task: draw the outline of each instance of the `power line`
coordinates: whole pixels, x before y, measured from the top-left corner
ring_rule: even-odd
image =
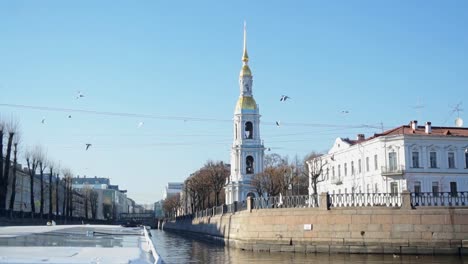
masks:
[[[12,104],[0,103],[0,106],[14,108],[27,109],[47,111],[53,112],[76,113],[80,113],[98,115],[112,116],[123,117],[138,118],[157,119],[170,120],[187,121],[210,122],[232,122],[232,119],[221,119],[201,117],[177,116],[162,115],[152,114],[145,114],[122,112],[101,111],[80,109],[67,108],[40,106],[17,104]],[[335,124],[313,123],[306,123],[282,122],[282,126],[291,126],[314,127],[323,127],[346,128],[380,128],[375,125],[360,124],[362,125],[339,125]],[[263,122],[263,124],[274,126],[276,126],[276,122]]]

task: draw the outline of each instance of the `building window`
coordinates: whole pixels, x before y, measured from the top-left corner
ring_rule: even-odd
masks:
[[[345,194],[347,194],[347,188],[344,189]]]
[[[448,167],[451,168],[455,168],[455,153],[453,152],[448,152]]]
[[[326,168],[326,172],[325,176],[326,178],[324,179],[328,180],[329,178],[329,168]]]
[[[388,153],[389,159],[389,170],[392,171],[396,171],[397,169],[397,165],[396,152],[392,151],[394,152],[390,152]]]
[[[416,181],[414,184],[414,193],[417,195],[421,193],[421,183],[420,181]]]
[[[252,156],[247,156],[246,161],[246,174],[253,174],[254,172],[254,160]]]
[[[439,183],[437,182],[432,182],[432,190],[433,196],[438,196],[439,192]]]
[[[335,169],[333,165],[332,170],[332,178],[335,178]]]
[[[252,139],[253,137],[253,127],[252,122],[249,121],[245,123],[245,138],[248,139]]]
[[[344,163],[344,176],[347,176],[347,163]]]
[[[369,157],[366,157],[366,171],[369,172],[369,166],[370,168],[369,161]]]
[[[354,163],[355,162],[351,161],[351,175],[354,175],[355,173],[354,167]]]
[[[412,152],[412,167],[415,168],[419,168],[419,152]]]
[[[468,168],[468,152],[466,149],[465,152],[465,168]]]
[[[358,173],[360,174],[362,170],[361,165],[361,159],[359,159],[358,162]]]
[[[370,193],[370,186],[371,185],[367,184],[367,193]]]
[[[454,197],[458,196],[457,191],[457,183],[455,182],[450,182],[450,192],[452,197]]]
[[[378,170],[378,156],[376,155],[374,155],[374,166],[375,170]]]
[[[238,137],[237,124],[236,122],[235,127],[235,138],[237,141]]]
[[[430,168],[437,168],[437,153],[433,151],[431,151],[430,154]]]
[[[374,187],[374,193],[378,193],[378,184],[376,183]]]
[[[338,165],[338,178],[342,177],[341,176],[341,165]]]
[[[398,193],[398,183],[396,182],[391,182],[390,185],[391,195],[397,195]]]

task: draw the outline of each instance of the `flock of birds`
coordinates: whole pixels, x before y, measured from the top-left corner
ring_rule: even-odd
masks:
[[[287,95],[282,95],[280,98],[280,102],[285,102],[288,100],[292,100],[290,99],[292,98]],[[80,91],[78,91],[75,98],[77,99],[77,100],[85,97],[85,95]],[[93,145],[90,143],[85,143],[85,151],[89,150],[89,148]],[[138,123],[137,127],[140,128],[144,125],[144,122],[142,121]],[[274,122],[278,128],[281,124],[279,120]],[[46,123],[46,119],[44,116],[41,121],[42,125]],[[340,112],[343,114],[347,114],[350,112],[346,110],[344,110]],[[71,119],[72,117],[72,115],[68,115],[68,118]]]
[[[290,99],[292,98],[287,95],[282,95],[280,99],[280,102],[285,102],[289,99]],[[349,111],[347,110],[342,110],[341,113],[344,114],[349,114]],[[275,121],[276,126],[278,126],[278,128],[281,124],[279,120],[277,121]]]
[[[77,100],[85,97],[85,95],[80,91],[78,91],[75,97]],[[85,143],[85,151],[89,150],[89,148],[93,145],[90,143]],[[137,127],[140,128],[144,125],[144,121],[143,123],[142,121],[138,123]],[[46,119],[44,116],[41,120],[42,125],[43,124],[46,124]],[[69,114],[68,117],[70,120],[72,117],[72,115]]]

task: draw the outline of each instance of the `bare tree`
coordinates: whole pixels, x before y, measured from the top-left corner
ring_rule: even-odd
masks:
[[[6,209],[5,208],[6,198],[2,196],[7,194],[3,190],[5,183],[6,185],[4,178],[3,173],[4,175],[3,170],[4,165],[3,162],[3,139],[5,131],[5,122],[0,119],[0,210]],[[2,204],[2,200],[3,202],[3,207]]]
[[[32,150],[28,150],[25,155],[28,168],[28,173],[30,177],[30,200],[31,212],[31,216],[34,217],[34,213],[36,212],[35,206],[34,187],[34,177],[36,173],[39,163],[40,147],[36,146]]]
[[[48,166],[46,157],[43,151],[41,150],[38,154],[38,162],[40,177],[40,215],[41,219],[43,217],[44,209],[44,172]]]
[[[91,188],[89,195],[89,199],[91,211],[92,219],[96,219],[97,217],[98,198],[98,193],[96,190],[92,189]]]
[[[288,163],[287,158],[284,158],[279,155],[274,153],[265,156],[265,167],[263,172],[253,177],[255,178],[254,183],[262,193],[268,196],[276,196],[287,191],[291,183],[291,168]]]
[[[13,160],[12,183],[10,200],[9,209],[11,213],[11,218],[13,215],[14,204],[16,197],[16,186],[17,168],[18,164],[17,159],[18,155],[18,146],[20,137],[19,137],[17,133],[13,146]],[[21,208],[24,205],[20,204]]]
[[[328,162],[323,158],[323,154],[312,152],[305,159],[308,166],[308,175],[310,184],[312,188],[312,191],[314,195],[314,202],[316,206],[318,206],[317,191],[317,184],[320,182],[324,181],[325,178],[323,176],[324,167],[327,166]]]
[[[259,197],[262,197],[266,192],[266,187],[268,183],[269,179],[269,176],[265,173],[258,173],[254,175],[252,179],[252,184],[254,187]]]
[[[60,177],[59,173],[60,169],[58,167],[57,170],[56,176],[55,189],[55,212],[57,218],[59,215],[59,193],[60,193],[59,189],[60,181]]]
[[[166,217],[169,217],[175,214],[175,212],[179,209],[180,205],[180,194],[175,194],[177,195],[171,196],[169,197],[164,200],[163,205],[164,212],[166,213]]]
[[[219,195],[224,186],[225,186],[226,180],[229,175],[230,171],[229,172],[229,167],[227,166],[221,161],[216,162],[216,163],[212,161],[208,161],[205,165],[204,167],[208,173],[208,177],[210,185],[212,190],[215,195],[215,204],[217,207],[220,203],[219,202]]]
[[[63,172],[64,191],[63,212],[64,216],[67,218],[72,216],[72,192],[71,185],[72,177],[72,173],[70,169],[64,169]]]
[[[89,205],[89,202],[91,197],[92,187],[86,184],[83,189],[84,203],[85,215],[85,219],[89,219],[88,215],[89,211],[88,209]]]
[[[199,199],[198,194],[196,188],[196,184],[193,178],[193,175],[189,177],[189,178],[185,180],[184,184],[186,191],[187,198],[185,199],[189,200],[190,204],[191,213],[195,212],[196,208],[197,200]]]
[[[9,182],[9,177],[11,162],[10,157],[11,159],[11,154],[14,137],[17,131],[17,126],[18,128],[17,122],[11,121],[6,124],[0,120],[0,161],[1,159],[0,166],[0,171],[2,171],[0,175],[0,209],[6,209],[6,196],[8,188]],[[4,164],[3,163],[3,138],[4,130],[6,130],[8,134],[7,146]]]
[[[53,208],[53,197],[52,195],[53,183],[52,179],[55,167],[54,163],[49,161],[49,181],[48,179],[49,185],[49,205],[48,216],[48,220],[51,220],[52,216]]]

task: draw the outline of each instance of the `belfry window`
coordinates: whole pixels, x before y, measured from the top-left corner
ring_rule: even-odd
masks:
[[[245,138],[248,139],[252,139],[253,137],[253,128],[252,121],[251,123],[250,121],[245,123]]]
[[[254,160],[252,156],[247,156],[246,161],[246,174],[253,174],[254,172]]]

